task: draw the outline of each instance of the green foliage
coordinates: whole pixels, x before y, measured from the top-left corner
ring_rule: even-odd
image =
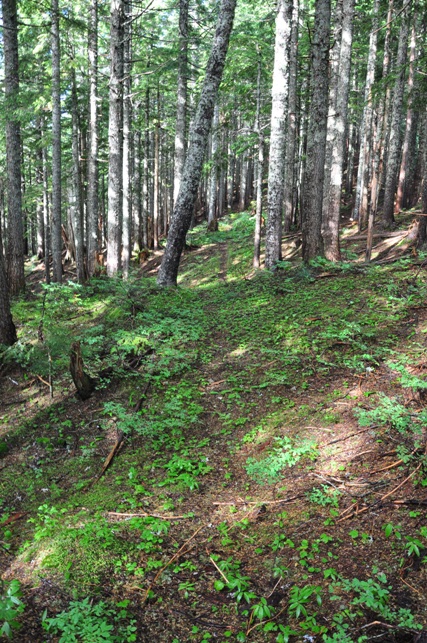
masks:
[[[387,426],[394,429],[403,434],[410,432],[421,433],[421,426],[427,421],[427,412],[425,409],[415,417],[411,414],[410,410],[398,402],[396,398],[391,398],[383,394],[379,394],[378,397],[379,402],[377,407],[369,410],[359,408],[354,410],[360,426],[369,426],[373,424],[377,424],[381,426]]]
[[[167,478],[159,485],[176,485],[184,487],[188,487],[191,491],[199,488],[199,481],[196,479],[200,476],[205,475],[212,469],[206,462],[206,460],[200,460],[190,459],[177,454],[174,454],[170,460],[166,463],[164,467],[168,473]]]
[[[0,632],[0,636],[12,637],[12,631],[19,628],[19,616],[24,611],[25,607],[21,600],[22,593],[20,587],[20,582],[15,579],[9,582],[0,581],[0,621],[1,625]]]
[[[69,609],[53,617],[48,617],[45,611],[42,623],[43,627],[46,631],[60,636],[59,643],[130,643],[137,640],[135,622],[134,620],[129,620],[129,615],[126,609],[130,601],[123,601],[115,606],[110,606],[102,600],[94,605],[88,596],[82,600],[70,602]]]
[[[273,448],[271,453],[263,460],[257,460],[249,457],[245,467],[248,475],[256,480],[259,484],[272,483],[278,480],[283,469],[294,466],[303,458],[307,458],[311,460],[315,460],[318,454],[317,447],[315,443],[311,441],[303,441],[299,444],[287,436],[275,438],[276,445]]]
[[[334,488],[327,485],[321,485],[321,487],[316,487],[312,489],[312,491],[307,494],[310,501],[321,506],[329,506],[338,507],[338,501],[341,494],[339,490]]]

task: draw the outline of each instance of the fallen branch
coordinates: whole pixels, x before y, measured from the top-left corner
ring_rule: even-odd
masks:
[[[321,446],[325,447],[342,441],[344,441],[350,438],[364,433],[370,430],[377,428],[380,425],[374,425],[367,428],[357,432],[351,434],[342,438],[336,439],[327,443]]]
[[[103,465],[101,472],[95,478],[92,483],[92,485],[99,481],[99,480],[104,474],[108,468],[112,461],[114,457],[121,447],[124,440],[124,434],[121,430],[118,434],[117,439],[114,445],[106,459]]]
[[[287,503],[297,499],[303,497],[303,494],[299,494],[290,498],[286,498],[278,500],[268,501],[269,500],[248,501],[242,500],[244,499],[239,499],[233,502],[213,502],[212,504],[215,506],[234,506],[238,504],[253,505],[271,505],[283,503]]]
[[[176,516],[167,516],[158,514],[144,513],[146,512],[138,513],[130,513],[112,512],[110,511],[106,514],[111,516],[126,517],[149,517],[160,518],[166,520],[180,520],[193,518],[193,516],[184,515]]]
[[[228,585],[229,583],[229,581],[223,572],[218,566],[214,560],[210,555],[207,549],[206,550],[210,560],[214,566],[223,578]]]
[[[195,537],[204,527],[204,525],[200,526],[172,557],[157,573],[147,589],[144,597],[142,603],[143,604],[145,603],[153,586],[161,575],[175,560],[181,556],[185,548]]]

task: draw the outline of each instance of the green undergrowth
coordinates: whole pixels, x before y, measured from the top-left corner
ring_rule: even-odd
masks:
[[[1,352],[0,359],[20,390],[19,404],[6,406],[1,417],[0,457],[5,464],[0,480],[2,502],[0,541],[16,567],[26,569],[25,582],[35,590],[47,580],[58,584],[68,599],[44,614],[43,629],[65,641],[86,640],[85,626],[91,626],[94,640],[143,641],[135,631],[150,631],[151,640],[179,641],[315,641],[354,643],[369,640],[365,622],[386,623],[388,631],[411,637],[427,624],[427,614],[413,596],[400,602],[401,579],[415,567],[425,573],[427,538],[425,516],[417,506],[397,505],[382,521],[376,501],[386,493],[385,480],[371,484],[364,462],[352,459],[361,452],[392,452],[397,464],[390,472],[406,477],[413,490],[427,486],[425,454],[426,410],[423,397],[427,384],[423,354],[424,322],[416,323],[414,311],[425,304],[426,284],[407,260],[381,266],[315,261],[309,266],[283,261],[274,274],[251,271],[253,216],[246,212],[220,221],[218,232],[208,233],[203,225],[190,232],[178,289],[159,290],[153,281],[134,272],[127,281],[99,278],[84,287],[71,283],[44,287],[12,303],[19,330],[19,343]],[[75,397],[68,366],[71,343],[80,341],[85,367],[98,384],[94,397],[83,403]],[[12,631],[26,612],[18,583],[2,587],[0,614]],[[175,615],[203,613],[204,617],[172,627],[166,604],[176,607]],[[374,505],[378,518],[367,526],[355,511],[366,501]],[[103,465],[122,433],[123,445],[104,472]],[[375,377],[386,372],[387,390],[378,390]],[[371,441],[344,442],[352,432]],[[286,512],[279,502],[296,497]],[[48,382],[52,383],[54,399],[48,399]],[[343,512],[355,520],[339,521]]]

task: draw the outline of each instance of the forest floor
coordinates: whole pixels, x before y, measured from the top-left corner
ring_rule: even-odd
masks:
[[[308,267],[301,264],[295,234],[284,239],[283,260],[274,274],[252,270],[253,217],[245,213],[221,219],[218,232],[208,234],[202,225],[190,233],[177,289],[157,290],[154,277],[161,255],[153,256],[126,281],[99,278],[87,285],[42,286],[41,265],[29,264],[28,292],[12,305],[20,342],[0,356],[0,569],[3,580],[0,619],[21,625],[12,638],[20,642],[154,642],[247,641],[424,643],[427,639],[427,402],[427,293],[425,257],[410,252],[406,235],[378,237],[373,264],[363,264],[364,240],[350,224],[342,229],[343,263],[336,265],[321,260]],[[70,345],[80,340],[86,370],[98,381],[95,393],[87,401],[77,399],[69,371]]]

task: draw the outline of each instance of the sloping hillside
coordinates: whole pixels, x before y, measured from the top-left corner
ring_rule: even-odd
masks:
[[[308,268],[295,261],[283,261],[275,274],[251,271],[252,218],[246,213],[220,222],[220,232],[209,234],[201,227],[191,233],[177,290],[157,290],[153,276],[158,262],[154,256],[126,282],[101,278],[86,286],[40,286],[36,264],[30,268],[28,295],[13,305],[21,342],[1,357],[0,385],[2,533],[1,537],[1,571],[5,581],[0,616],[10,622],[19,604],[12,601],[19,581],[24,606],[14,641],[152,642],[225,641],[413,642],[427,640],[427,584],[426,335],[427,331],[426,270],[421,257],[411,255],[390,263],[367,266],[356,261],[335,265],[320,262]],[[97,382],[96,392],[86,401],[77,399],[69,371],[70,344],[80,341],[85,369]],[[345,231],[347,257],[356,258],[357,245]],[[292,237],[284,247],[285,257],[295,255]]]

